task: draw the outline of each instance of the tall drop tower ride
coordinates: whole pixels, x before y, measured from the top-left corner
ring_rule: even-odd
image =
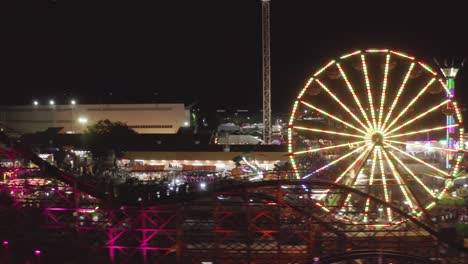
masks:
[[[263,59],[263,124],[264,125],[263,132],[263,136],[264,144],[271,144],[271,78],[270,55],[270,0],[261,0],[262,6],[262,37]]]
[[[449,98],[455,96],[455,79],[459,70],[464,64],[464,60],[460,61],[456,61],[455,59],[449,60],[451,61],[444,60],[444,63],[441,65],[436,59],[436,62],[439,66],[443,74],[446,78],[446,85],[449,91],[446,96]],[[455,128],[450,126],[455,124],[453,115],[447,115],[447,124],[448,128],[446,130],[446,141],[447,147],[453,148],[454,143],[453,135],[455,134]],[[446,167],[449,168],[451,167],[450,161],[452,157],[450,153],[447,153],[446,163]],[[464,148],[461,145],[460,148]]]

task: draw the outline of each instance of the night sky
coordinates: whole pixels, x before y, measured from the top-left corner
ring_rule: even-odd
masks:
[[[261,92],[261,23],[260,2],[252,0],[236,1],[167,1],[154,1],[158,5],[144,6],[135,4],[119,5],[109,1],[105,4],[83,1],[32,1],[36,4],[0,4],[0,85],[2,93],[0,104],[29,104],[36,98],[43,102],[53,97],[58,103],[66,103],[72,97],[83,103],[183,102],[187,104],[197,101],[202,109],[213,109],[221,107],[246,108],[256,111],[262,109]],[[433,57],[468,57],[468,24],[462,17],[446,11],[439,6],[424,9],[424,5],[416,6],[406,11],[401,7],[391,7],[387,2],[382,2],[369,11],[365,4],[338,9],[339,2],[330,2],[329,6],[319,6],[310,1],[273,0],[271,16],[272,32],[272,100],[274,112],[289,112],[293,99],[309,75],[332,58],[359,48],[386,47],[403,51],[433,63]],[[468,93],[463,91],[468,84],[468,68],[463,68],[457,79],[457,98],[466,106]]]

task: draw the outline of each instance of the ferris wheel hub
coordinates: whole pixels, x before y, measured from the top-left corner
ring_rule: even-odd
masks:
[[[372,142],[376,145],[382,145],[384,140],[384,138],[382,134],[378,132],[377,132],[373,134],[372,134],[371,138]]]

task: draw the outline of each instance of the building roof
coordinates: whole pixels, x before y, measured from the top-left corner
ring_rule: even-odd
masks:
[[[122,140],[122,150],[127,151],[168,151],[205,152],[226,152],[225,145],[219,145],[211,144],[212,133],[208,131],[203,131],[196,133],[190,128],[180,128],[177,134],[139,134],[131,141],[126,142]],[[43,149],[67,147],[75,149],[84,149],[83,134],[61,134],[54,131],[46,131],[32,134],[25,134],[19,139],[24,143],[36,148]],[[287,147],[284,145],[229,145],[229,152],[286,152]]]

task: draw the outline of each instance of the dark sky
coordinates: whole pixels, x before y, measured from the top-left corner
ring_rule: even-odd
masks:
[[[34,97],[44,101],[52,97],[59,103],[65,103],[73,96],[83,103],[116,102],[199,102],[202,108],[229,107],[261,110],[261,35],[260,2],[255,0],[223,1],[167,1],[156,1],[150,7],[137,4],[95,3],[99,1],[32,1],[27,4],[0,4],[0,85],[2,93],[0,103],[31,103]],[[273,0],[271,16],[272,32],[272,91],[273,111],[289,111],[292,101],[308,75],[330,59],[357,48],[386,47],[403,51],[430,62],[434,56],[468,57],[468,23],[453,12],[447,12],[440,6],[419,5],[409,8],[381,1],[369,10],[369,5],[355,3],[354,7],[344,7],[337,1],[319,6],[313,1]],[[468,84],[468,68],[464,68],[457,78],[458,96],[461,103],[467,104],[465,88]]]

